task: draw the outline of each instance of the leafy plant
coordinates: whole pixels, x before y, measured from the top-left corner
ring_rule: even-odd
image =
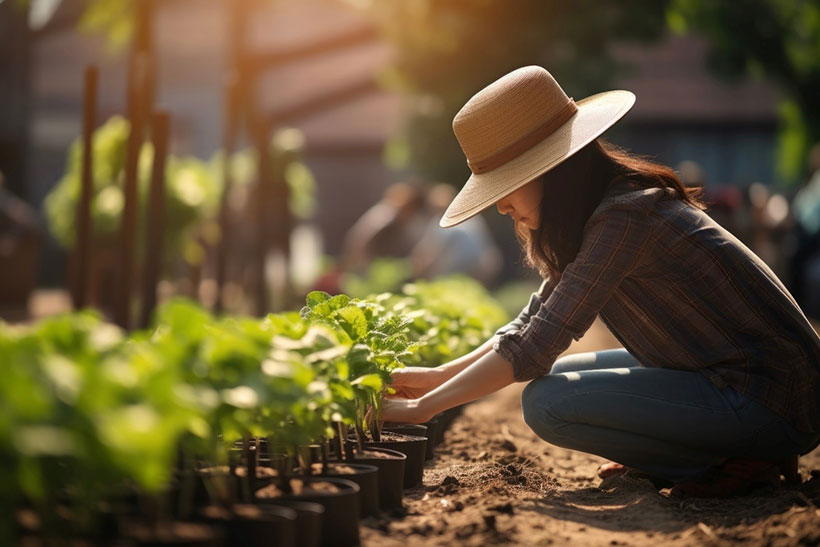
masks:
[[[124,205],[123,187],[125,174],[125,157],[130,125],[123,117],[114,116],[95,132],[93,138],[93,184],[91,206],[92,233],[99,239],[111,238],[118,233]],[[205,164],[196,158],[179,158],[170,156],[166,164],[165,217],[165,253],[177,252],[186,234],[197,222],[214,214],[220,193],[219,187]],[[77,138],[69,150],[65,174],[45,200],[45,210],[50,229],[59,242],[66,248],[74,248],[76,233],[76,212],[81,192],[82,142]],[[140,210],[144,210],[148,195],[153,157],[153,147],[147,143],[141,149],[138,165],[138,193]]]
[[[376,299],[394,313],[404,315],[410,320],[408,334],[418,347],[407,364],[427,366],[437,366],[467,353],[491,337],[496,330],[508,320],[508,313],[477,281],[464,276],[451,276],[428,282],[422,281],[403,285],[401,293],[380,295]]]
[[[229,455],[240,445],[249,470],[245,477],[255,477],[255,461],[249,447],[251,438],[266,438],[279,456],[279,482],[287,492],[293,461],[307,474],[312,463],[304,447],[334,439],[341,455],[345,424],[355,426],[359,443],[369,434],[378,441],[381,405],[393,370],[413,362],[431,363],[470,349],[501,320],[501,314],[480,286],[462,278],[406,285],[401,295],[387,293],[364,300],[318,292],[309,293],[302,311],[271,315],[265,318],[215,317],[194,303],[175,299],[160,307],[153,329],[127,334],[90,311],[70,314],[23,327],[0,324],[0,366],[5,378],[0,387],[0,485],[0,539],[13,541],[13,515],[20,506],[31,505],[41,518],[43,532],[59,537],[94,529],[102,503],[135,492],[161,507],[172,484],[180,484],[182,504],[175,511],[184,515],[194,471],[203,466],[236,465]],[[213,487],[210,494],[220,504],[236,503],[238,493]],[[247,479],[243,496],[250,495],[254,480]],[[67,502],[72,514],[68,523],[62,516]]]
[[[344,294],[333,296],[320,291],[314,291],[307,295],[307,304],[300,313],[305,320],[329,325],[345,340],[351,344],[347,360],[356,406],[355,424],[359,443],[365,438],[365,425],[375,440],[379,440],[380,434],[379,427],[383,392],[390,381],[390,372],[404,365],[403,361],[410,358],[415,348],[406,335],[410,319],[391,313],[377,302],[353,299]],[[373,410],[370,416],[365,416],[369,407]]]

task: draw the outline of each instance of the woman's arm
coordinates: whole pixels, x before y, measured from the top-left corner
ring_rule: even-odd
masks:
[[[437,367],[442,370],[444,381],[446,381],[453,377],[477,361],[491,351],[495,343],[498,339],[498,336],[494,336],[471,352],[459,358]]]
[[[477,399],[494,392],[514,382],[513,369],[512,365],[495,351],[488,350],[485,354],[435,389],[419,398],[414,399],[384,400],[381,417],[386,421],[397,422],[422,423],[428,421],[439,412]]]
[[[461,357],[434,368],[420,367],[409,367],[398,369],[392,373],[392,382],[391,386],[395,392],[392,398],[415,399],[420,398],[449,380],[490,352],[501,335],[511,332],[518,331],[527,324],[531,316],[539,307],[545,298],[549,296],[556,284],[553,280],[545,280],[536,292],[532,294],[530,300],[517,317],[499,329],[492,338],[473,351]]]
[[[413,399],[421,397],[439,386],[475,362],[490,351],[497,340],[496,335],[478,348],[463,356],[447,363],[434,368],[422,367],[408,367],[396,370],[391,374],[392,381],[391,386],[396,393],[391,397],[398,398]]]

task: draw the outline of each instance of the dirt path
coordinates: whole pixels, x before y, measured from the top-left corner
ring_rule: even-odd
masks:
[[[603,459],[546,444],[532,433],[521,418],[519,396],[524,384],[516,384],[468,407],[453,424],[435,458],[427,463],[423,485],[405,492],[405,515],[365,519],[361,537],[365,546],[522,544],[527,545],[696,545],[820,545],[820,448],[799,461],[805,483],[799,487],[765,491],[732,500],[678,500],[669,498],[645,480],[622,478],[601,481],[594,474]],[[603,326],[597,323],[584,338],[570,348],[570,352],[597,350],[619,346]]]

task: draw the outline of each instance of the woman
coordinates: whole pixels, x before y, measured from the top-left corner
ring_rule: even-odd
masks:
[[[384,406],[385,421],[423,422],[444,409],[471,401],[518,381],[532,380],[521,395],[524,419],[537,435],[551,443],[613,459],[598,472],[603,477],[635,470],[675,485],[674,490],[683,495],[709,496],[738,494],[759,482],[780,482],[779,462],[812,450],[820,441],[820,339],[785,287],[761,260],[705,214],[696,190],[685,188],[671,169],[628,155],[597,138],[629,110],[636,99],[629,91],[610,91],[574,103],[543,67],[524,67],[505,76],[475,95],[455,117],[453,127],[473,174],[440,220],[443,228],[459,223],[495,204],[501,214],[511,215],[528,260],[546,280],[519,317],[474,352],[436,368],[406,368],[393,374],[397,397]],[[555,361],[574,339],[580,338],[599,315],[626,349],[571,355]]]

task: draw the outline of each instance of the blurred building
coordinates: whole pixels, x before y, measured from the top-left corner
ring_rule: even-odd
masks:
[[[637,104],[613,133],[613,139],[637,152],[656,156],[659,161],[674,166],[685,160],[695,160],[703,169],[707,183],[747,185],[756,181],[769,183],[775,180],[776,114],[777,95],[773,87],[762,81],[741,80],[733,84],[718,80],[705,66],[707,42],[694,36],[673,36],[651,47],[630,45],[617,47],[616,54],[618,60],[632,64],[633,69],[618,81],[618,87],[631,90],[637,94]]]
[[[633,90],[639,98],[635,109],[609,135],[612,140],[671,165],[691,158],[700,163],[711,183],[741,183],[772,180],[776,97],[769,87],[751,81],[732,86],[715,80],[704,68],[705,44],[693,37],[675,37],[653,46],[618,46],[616,57],[635,66],[616,86]],[[383,145],[400,127],[402,106],[400,98],[379,89],[372,80],[390,60],[389,47],[375,38],[275,69],[263,79],[258,90],[262,104],[271,112],[283,112],[298,106],[311,97],[336,93],[337,99],[288,121],[307,135],[305,161],[315,174],[319,188],[319,206],[316,219],[325,239],[325,250],[333,255],[341,249],[343,234],[366,209],[376,202],[388,184],[402,178],[405,174],[389,172],[382,162]],[[220,145],[223,115],[223,82],[227,45],[224,3],[216,0],[175,0],[160,3],[155,40],[159,55],[158,106],[173,113],[173,153],[209,157]],[[37,207],[61,175],[69,143],[80,134],[83,68],[92,61],[101,65],[100,94],[100,121],[125,109],[125,57],[108,54],[102,38],[78,34],[70,28],[45,34],[33,44],[30,140],[26,199]],[[334,1],[302,0],[298,2],[273,2],[254,17],[249,42],[261,50],[281,51],[368,24],[361,14]],[[45,259],[45,271],[54,271],[52,259]]]

